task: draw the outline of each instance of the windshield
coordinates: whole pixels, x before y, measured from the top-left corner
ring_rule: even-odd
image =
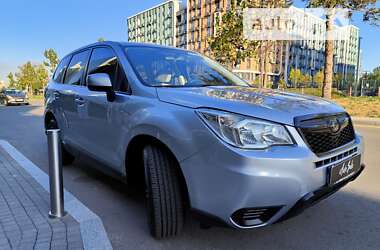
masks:
[[[21,91],[13,90],[6,90],[5,93],[7,95],[22,95],[22,92]]]
[[[249,86],[246,82],[235,75],[217,63],[208,58],[193,52],[167,48],[137,47],[125,47],[127,57],[139,78],[146,85],[158,87],[188,87],[211,86]]]

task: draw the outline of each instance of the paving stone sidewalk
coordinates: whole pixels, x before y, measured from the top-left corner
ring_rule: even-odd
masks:
[[[68,249],[72,250],[79,249],[83,249],[83,245],[79,223],[74,219],[69,214],[60,219],[52,219],[47,216],[50,208],[50,202],[49,193],[28,173],[0,146],[0,249],[19,249],[23,250],[32,249],[55,249],[53,250]]]

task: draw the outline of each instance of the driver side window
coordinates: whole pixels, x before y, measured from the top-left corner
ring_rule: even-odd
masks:
[[[99,73],[103,73],[108,74],[112,83],[113,89],[116,91],[128,92],[128,84],[123,70],[114,51],[110,48],[103,47],[101,48],[95,48],[92,53],[91,56],[88,68],[88,75],[93,74]]]

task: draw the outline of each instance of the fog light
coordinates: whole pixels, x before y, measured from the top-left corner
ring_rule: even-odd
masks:
[[[233,213],[231,217],[232,221],[236,224],[241,227],[249,227],[258,226],[265,223],[271,219],[282,207],[283,206],[275,206],[271,207],[266,207],[250,208],[246,208],[240,209]]]

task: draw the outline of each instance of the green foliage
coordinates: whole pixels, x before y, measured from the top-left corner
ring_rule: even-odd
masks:
[[[321,70],[317,72],[314,77],[314,82],[319,86],[317,87],[322,88],[323,83],[324,79],[324,72]]]
[[[45,66],[49,68],[51,74],[53,74],[59,62],[59,59],[57,54],[55,50],[51,48],[44,51],[44,57],[47,59],[43,62]]]
[[[343,78],[343,77],[341,73],[336,73],[335,75],[334,73],[333,80],[335,82],[341,82]]]
[[[363,20],[371,23],[376,25],[379,20],[380,14],[380,9],[376,6],[377,0],[303,0],[307,2],[307,6],[310,7],[336,8],[344,8],[349,10],[351,14],[355,12],[360,12],[363,16]]]
[[[377,67],[370,73],[366,75],[366,78],[369,80],[375,80],[380,81],[380,66],[378,67]]]
[[[282,78],[281,78],[278,83],[278,88],[281,89],[285,89],[287,87],[286,84],[285,80]]]
[[[9,83],[9,88],[16,88],[17,86],[17,81],[16,81],[13,73],[11,71],[7,76]]]
[[[289,78],[289,80],[297,86],[297,87],[301,85],[299,84],[308,84],[312,82],[312,78],[311,75],[307,74],[303,74],[301,70],[300,69],[296,69],[292,68],[290,71]],[[323,75],[322,77],[322,82],[323,80]]]
[[[289,0],[265,0],[261,1],[253,0],[231,0],[230,5],[230,9],[225,12],[221,17],[216,17],[216,25],[217,29],[215,35],[207,39],[214,58],[221,63],[231,68],[235,67],[247,59],[256,56],[258,50],[265,42],[252,41],[245,38],[243,34],[243,10],[246,8],[264,8],[287,7],[293,2]]]
[[[105,42],[105,38],[101,37],[100,37],[96,40],[99,42]]]
[[[301,82],[306,84],[307,83],[311,83],[312,79],[312,77],[308,74],[303,74],[301,78],[302,78],[302,81]]]
[[[378,23],[380,16],[380,8],[376,7],[377,0],[303,0],[307,3],[307,7],[312,7],[335,8],[344,8],[349,10],[351,17],[353,12],[358,12],[362,13],[363,17],[363,21],[365,21],[375,25]],[[332,59],[334,51],[333,50],[333,41],[326,41],[326,46],[332,49],[325,49],[325,58],[328,58],[332,61],[326,60],[325,69],[325,75],[328,76],[324,80],[323,96],[330,98],[332,89],[331,86],[333,81],[332,76],[333,68]],[[331,24],[335,14],[331,13],[326,13],[326,30],[331,31],[333,27]]]
[[[302,82],[304,79],[304,77],[300,69],[295,69],[293,68],[290,70],[289,79],[291,82],[296,84]]]
[[[48,72],[44,66],[45,65],[40,64],[35,66],[34,67],[36,75],[36,81],[34,85],[32,86],[34,90],[35,89],[42,89],[45,87],[49,80],[49,76]]]
[[[231,67],[235,67],[246,59],[255,56],[258,44],[257,42],[246,39],[243,34],[243,9],[248,6],[249,1],[244,0],[238,1],[231,0],[231,8],[227,12],[223,14],[221,18],[216,18],[217,28],[215,36],[207,38],[213,55],[216,60],[225,65]]]
[[[5,85],[3,81],[0,81],[0,93],[4,92],[5,88]]]
[[[49,77],[49,73],[45,66],[42,64],[33,65],[30,61],[18,67],[20,68],[18,70],[15,74],[11,73],[8,74],[9,83],[9,87],[28,91],[31,95],[37,90],[44,88],[48,81]]]

